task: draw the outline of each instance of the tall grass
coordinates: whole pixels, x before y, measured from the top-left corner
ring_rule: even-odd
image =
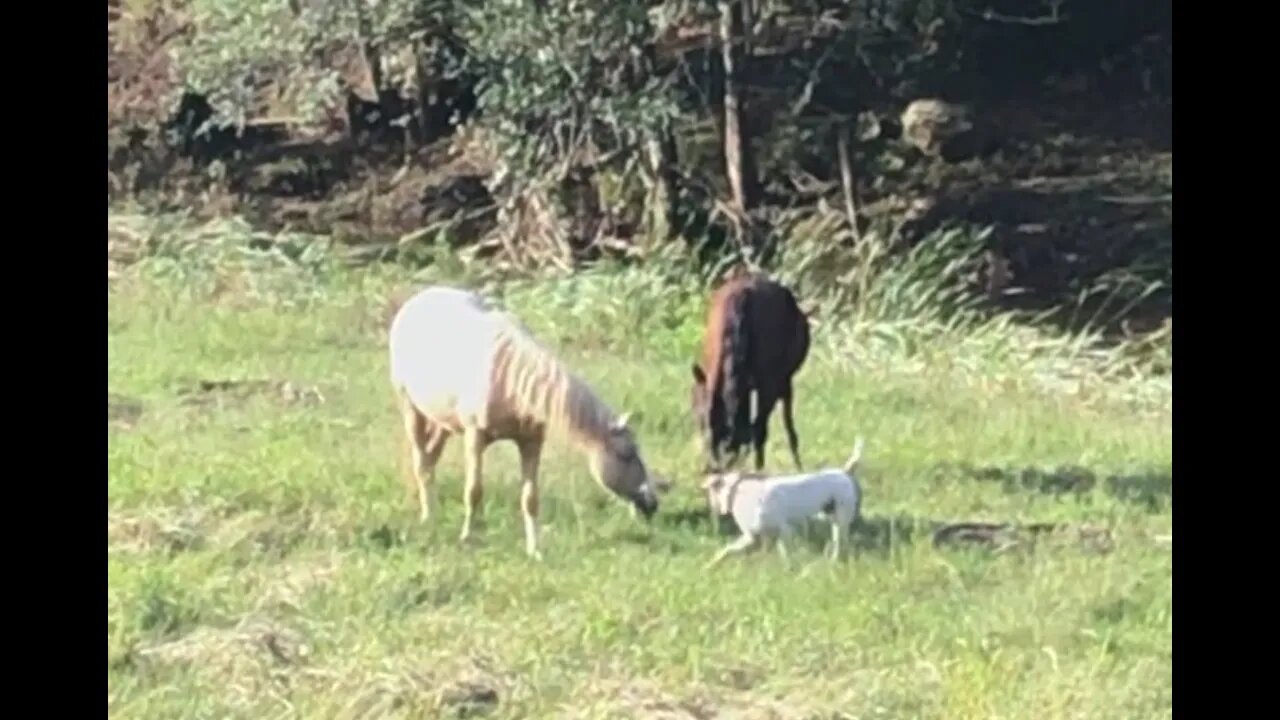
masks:
[[[795,289],[816,327],[816,352],[847,370],[892,363],[904,372],[945,369],[966,382],[1020,382],[1046,390],[1082,395],[1104,391],[1109,398],[1162,407],[1172,400],[1172,327],[1125,342],[1105,342],[1098,331],[1064,332],[1038,324],[1030,313],[985,311],[976,277],[987,232],[957,227],[943,228],[907,249],[896,249],[892,233],[874,230],[853,243],[839,215],[831,212],[798,214],[786,219],[772,274]],[[522,275],[465,260],[441,247],[426,268],[383,264],[348,273],[328,238],[290,233],[274,234],[256,231],[237,218],[200,224],[176,216],[111,215],[108,235],[133,243],[136,271],[189,293],[210,295],[229,291],[265,303],[297,305],[321,299],[334,283],[361,283],[374,302],[392,287],[432,282],[463,283],[522,308],[543,331],[603,347],[633,344],[635,337],[645,337],[645,347],[692,354],[697,343],[706,295],[735,256],[727,251],[720,262],[701,267],[685,244],[666,244],[626,269],[608,260],[570,274]]]

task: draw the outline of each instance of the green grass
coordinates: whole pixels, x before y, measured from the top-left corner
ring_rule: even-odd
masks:
[[[486,515],[478,547],[460,548],[461,460],[457,443],[446,450],[438,478],[442,511],[424,527],[402,481],[400,430],[387,381],[381,300],[396,279],[371,272],[327,275],[301,295],[281,285],[261,294],[129,277],[109,293],[109,391],[143,407],[132,427],[109,422],[108,613],[109,714],[114,717],[550,717],[1151,718],[1172,716],[1172,554],[1153,538],[1171,532],[1171,390],[1151,380],[1090,372],[1090,352],[1055,352],[1024,363],[1004,344],[943,335],[907,348],[872,324],[844,330],[829,323],[816,330],[815,353],[797,380],[798,423],[806,465],[843,461],[858,433],[866,438],[865,504],[852,558],[832,567],[817,544],[794,550],[789,564],[771,552],[734,559],[711,573],[701,567],[727,539],[710,528],[695,488],[697,461],[687,409],[688,366],[699,325],[699,299],[615,272],[507,288],[506,300],[619,410],[632,410],[646,460],[677,483],[649,528],[590,481],[583,461],[564,446],[550,445],[543,467],[544,563],[531,563],[522,552],[515,448],[495,445],[487,457]],[[1110,544],[1084,543],[1071,531],[1006,550],[934,547],[926,523],[959,520],[1071,523],[1109,530]],[[270,387],[246,392],[185,393],[193,380],[285,379],[320,395],[299,398]],[[1056,492],[1053,479],[1031,473],[1069,466],[1097,478],[1083,489]],[[790,467],[777,417],[768,453],[771,467]],[[995,470],[975,477],[966,464]]]

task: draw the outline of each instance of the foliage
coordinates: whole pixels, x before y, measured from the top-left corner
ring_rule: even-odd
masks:
[[[1159,405],[1172,399],[1172,326],[1117,344],[1104,341],[1094,330],[1066,334],[1038,328],[1029,314],[979,312],[980,288],[973,275],[984,234],[953,227],[939,231],[903,253],[895,253],[888,234],[868,234],[857,247],[820,241],[825,232],[840,240],[840,231],[811,220],[790,225],[790,239],[773,274],[794,287],[819,328],[825,349],[838,364],[855,367],[864,362],[916,364],[970,358],[954,370],[973,382],[1011,375],[1056,388],[1090,378],[1105,383],[1112,398]],[[694,250],[675,243],[660,248],[639,267],[606,262],[554,280],[543,274],[499,272],[492,263],[473,261],[443,249],[435,263],[422,269],[364,267],[357,274],[339,267],[332,242],[323,237],[254,231],[239,219],[198,224],[180,217],[112,215],[109,231],[143,239],[126,276],[172,284],[197,299],[235,288],[254,302],[276,307],[319,303],[345,282],[370,282],[375,296],[386,295],[386,283],[460,282],[498,298],[516,298],[553,337],[576,338],[593,346],[624,347],[640,336],[666,347],[695,348],[704,298],[718,279],[714,264],[703,273],[691,272]]]
[[[501,0],[467,6],[465,32],[479,77],[481,123],[498,143],[506,171],[517,188],[551,171],[561,178],[576,165],[593,163],[603,155],[633,153],[639,143],[669,126],[676,114],[666,79],[654,74],[643,48],[653,37],[646,11],[648,3],[641,0],[576,0],[572,2],[539,3],[516,0]]]
[[[243,124],[266,117],[315,123],[338,111],[352,74],[337,60],[365,53],[382,68],[384,90],[405,92],[399,77],[424,60],[447,79],[466,66],[466,82],[477,81],[479,112],[471,121],[486,155],[498,155],[497,172],[486,157],[477,163],[498,202],[501,237],[452,238],[452,245],[494,264],[571,266],[590,254],[578,242],[623,227],[606,252],[667,262],[666,276],[716,276],[719,259],[637,242],[656,195],[637,184],[641,143],[671,130],[679,159],[673,220],[689,234],[688,243],[702,242],[725,178],[713,121],[719,101],[703,72],[714,69],[715,5],[704,0],[535,2],[524,0],[465,3],[454,0],[179,0],[135,5],[180,16],[192,29],[171,39],[175,66],[185,88],[207,94],[218,114],[211,121]],[[991,4],[969,0],[767,0],[758,4],[756,51],[747,96],[757,158],[778,253],[769,267],[838,307],[878,307],[873,314],[886,317],[893,305],[912,315],[931,302],[953,323],[972,307],[975,252],[983,237],[967,230],[909,249],[889,231],[875,228],[856,248],[839,217],[825,209],[840,193],[831,131],[872,107],[880,133],[852,148],[854,183],[862,199],[897,212],[922,196],[948,193],[945,174],[970,170],[925,163],[894,146],[893,113],[902,101],[921,92],[964,93],[959,77],[1001,62],[1019,65],[1017,52],[975,59],[977,37],[992,47],[1005,35],[1042,39],[1042,54],[1064,37],[1089,36],[1088,26],[1133,15],[1092,0],[1066,0],[1060,24],[1026,24],[1027,15],[1038,21],[1047,6],[1039,2]],[[1081,320],[1100,325],[1154,292],[1171,293],[1171,250],[1166,242],[1127,268],[1092,267],[1053,292],[1079,305]],[[318,193],[393,189],[405,197],[425,197],[410,186],[438,170],[434,157],[407,171],[420,173],[403,184],[367,170],[385,160],[359,150],[339,162]],[[872,266],[876,273],[937,273],[934,296],[891,294],[883,282],[878,295],[858,289]],[[126,168],[133,137],[118,133],[109,167],[109,187],[144,186],[143,177],[171,171],[158,158],[148,174]],[[1004,182],[993,175],[1025,172],[1022,148],[1011,148],[993,162],[985,184]],[[243,183],[254,168],[228,166],[210,182]],[[421,207],[368,213],[411,225]],[[143,38],[147,23],[133,17],[130,31],[112,26],[118,41]],[[675,52],[671,36],[701,37]],[[314,217],[348,214],[344,207]],[[1107,195],[1138,194],[1126,187]],[[998,235],[988,247],[1008,244]],[[942,253],[926,263],[921,253]]]
[[[242,125],[273,108],[307,122],[317,122],[338,105],[344,91],[341,74],[331,63],[333,50],[345,47],[360,47],[362,43],[406,43],[425,5],[419,0],[388,0],[369,4],[360,0],[317,0],[311,3],[289,0],[190,0],[191,23],[194,29],[190,42],[177,48],[177,58],[186,86],[206,95],[217,112],[214,122]]]

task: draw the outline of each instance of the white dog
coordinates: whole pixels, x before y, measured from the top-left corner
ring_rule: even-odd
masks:
[[[731,554],[744,552],[755,547],[763,538],[774,538],[781,554],[786,557],[784,541],[792,535],[794,523],[822,513],[830,520],[832,527],[831,559],[839,558],[845,535],[852,522],[859,516],[862,492],[855,473],[862,456],[863,440],[859,437],[849,458],[842,467],[788,475],[770,476],[738,472],[712,474],[702,483],[714,515],[732,514],[743,534],[717,554],[706,566],[711,568]]]

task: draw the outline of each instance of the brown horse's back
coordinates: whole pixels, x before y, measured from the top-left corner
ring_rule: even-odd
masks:
[[[810,342],[808,322],[791,291],[783,285],[762,276],[744,275],[733,278],[719,287],[711,297],[703,337],[702,366],[711,381],[713,391],[718,390],[719,383],[714,381],[725,361],[724,353],[731,351],[725,339],[731,335],[733,323],[745,323],[745,334],[750,347],[748,366],[752,388],[761,383],[772,385],[789,380],[803,365],[807,358]]]
[[[810,341],[808,323],[793,294],[785,287],[775,282],[760,279],[745,289],[750,293],[748,319],[752,344],[750,360],[752,387],[764,392],[782,392],[806,360]]]

